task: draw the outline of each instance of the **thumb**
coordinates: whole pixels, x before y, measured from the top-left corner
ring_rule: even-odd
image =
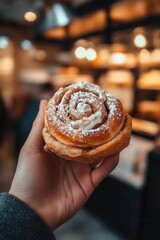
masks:
[[[28,137],[26,141],[25,145],[27,145],[27,147],[31,147],[31,150],[34,146],[34,148],[41,149],[43,146],[43,139],[42,132],[44,125],[44,114],[47,102],[46,100],[41,100],[38,113],[33,123],[32,128]]]
[[[96,187],[108,176],[110,172],[112,172],[117,165],[118,165],[119,159],[119,154],[112,156],[105,159],[103,161],[99,167],[95,168],[92,172],[92,180],[94,187]]]

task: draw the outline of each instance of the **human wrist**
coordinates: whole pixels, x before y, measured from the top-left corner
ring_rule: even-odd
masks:
[[[46,208],[47,210],[47,206],[44,206],[46,205],[39,202],[41,201],[36,201],[32,199],[34,198],[29,197],[24,194],[22,194],[18,191],[14,191],[16,190],[11,188],[8,193],[9,194],[15,197],[22,202],[32,209],[45,223],[51,230],[54,230],[56,228],[57,224],[51,220],[45,210]]]

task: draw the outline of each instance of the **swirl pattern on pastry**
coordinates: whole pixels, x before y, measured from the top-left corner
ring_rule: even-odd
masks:
[[[51,150],[59,155],[64,157],[66,153],[68,146],[68,152],[72,151],[72,154],[68,153],[69,157],[64,158],[71,160],[73,156],[77,150],[85,153],[91,152],[94,148],[94,150],[100,146],[108,143],[114,139],[121,131],[124,127],[126,120],[126,114],[119,100],[110,94],[100,89],[97,85],[84,82],[79,82],[79,83],[70,85],[70,86],[64,88],[60,88],[48,102],[46,109],[45,118],[45,127],[43,133],[44,139],[47,144]],[[57,144],[59,143],[61,147],[57,151]],[[65,154],[60,154],[64,151],[61,149],[65,149]]]

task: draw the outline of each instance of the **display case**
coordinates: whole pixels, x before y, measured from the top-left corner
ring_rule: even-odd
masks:
[[[95,82],[105,89],[111,92],[121,99],[125,108],[133,116],[133,132],[130,146],[121,153],[119,165],[113,172],[98,188],[86,204],[86,208],[102,220],[107,225],[119,233],[125,239],[142,240],[157,239],[160,235],[158,228],[158,222],[160,217],[159,198],[158,190],[159,174],[156,169],[159,169],[159,150],[155,150],[155,142],[160,132],[160,71],[160,60],[153,46],[148,46],[149,50],[144,48],[134,49],[132,53],[136,55],[134,65],[127,65],[131,59],[127,59],[127,64],[123,63],[111,64],[112,44],[110,46],[110,53],[101,66],[99,59],[93,62],[92,67],[98,71],[102,70]],[[112,22],[109,28],[109,39],[113,39],[112,34],[116,31],[123,35],[124,30],[129,32],[135,28],[141,26],[145,27],[151,24],[155,26],[159,25],[159,14],[157,8],[157,15],[153,15],[155,8],[151,14],[142,16],[133,19],[127,22],[123,21]],[[127,54],[132,51],[127,50],[116,53],[121,53],[121,60],[125,61],[124,56],[127,58]],[[129,105],[125,107],[125,100]],[[111,63],[107,65],[107,59]]]
[[[140,136],[136,135],[132,135],[131,144],[128,148],[122,151],[119,164],[115,170],[103,182],[92,195],[85,206],[87,210],[91,212],[104,222],[108,226],[119,234],[123,239],[138,240],[143,240],[158,239],[160,235],[159,228],[160,209],[159,198],[159,183],[160,179],[159,175],[160,161],[160,150],[155,150],[153,141],[148,138]]]

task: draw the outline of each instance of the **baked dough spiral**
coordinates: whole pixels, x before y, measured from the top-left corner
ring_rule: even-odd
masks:
[[[45,126],[43,130],[43,137],[49,149],[67,160],[72,160],[84,163],[92,163],[100,160],[105,157],[118,153],[129,144],[131,132],[131,118],[124,110],[120,101],[113,96],[111,94],[100,89],[97,85],[84,82],[80,82],[64,88],[60,88],[48,102],[45,113]]]

